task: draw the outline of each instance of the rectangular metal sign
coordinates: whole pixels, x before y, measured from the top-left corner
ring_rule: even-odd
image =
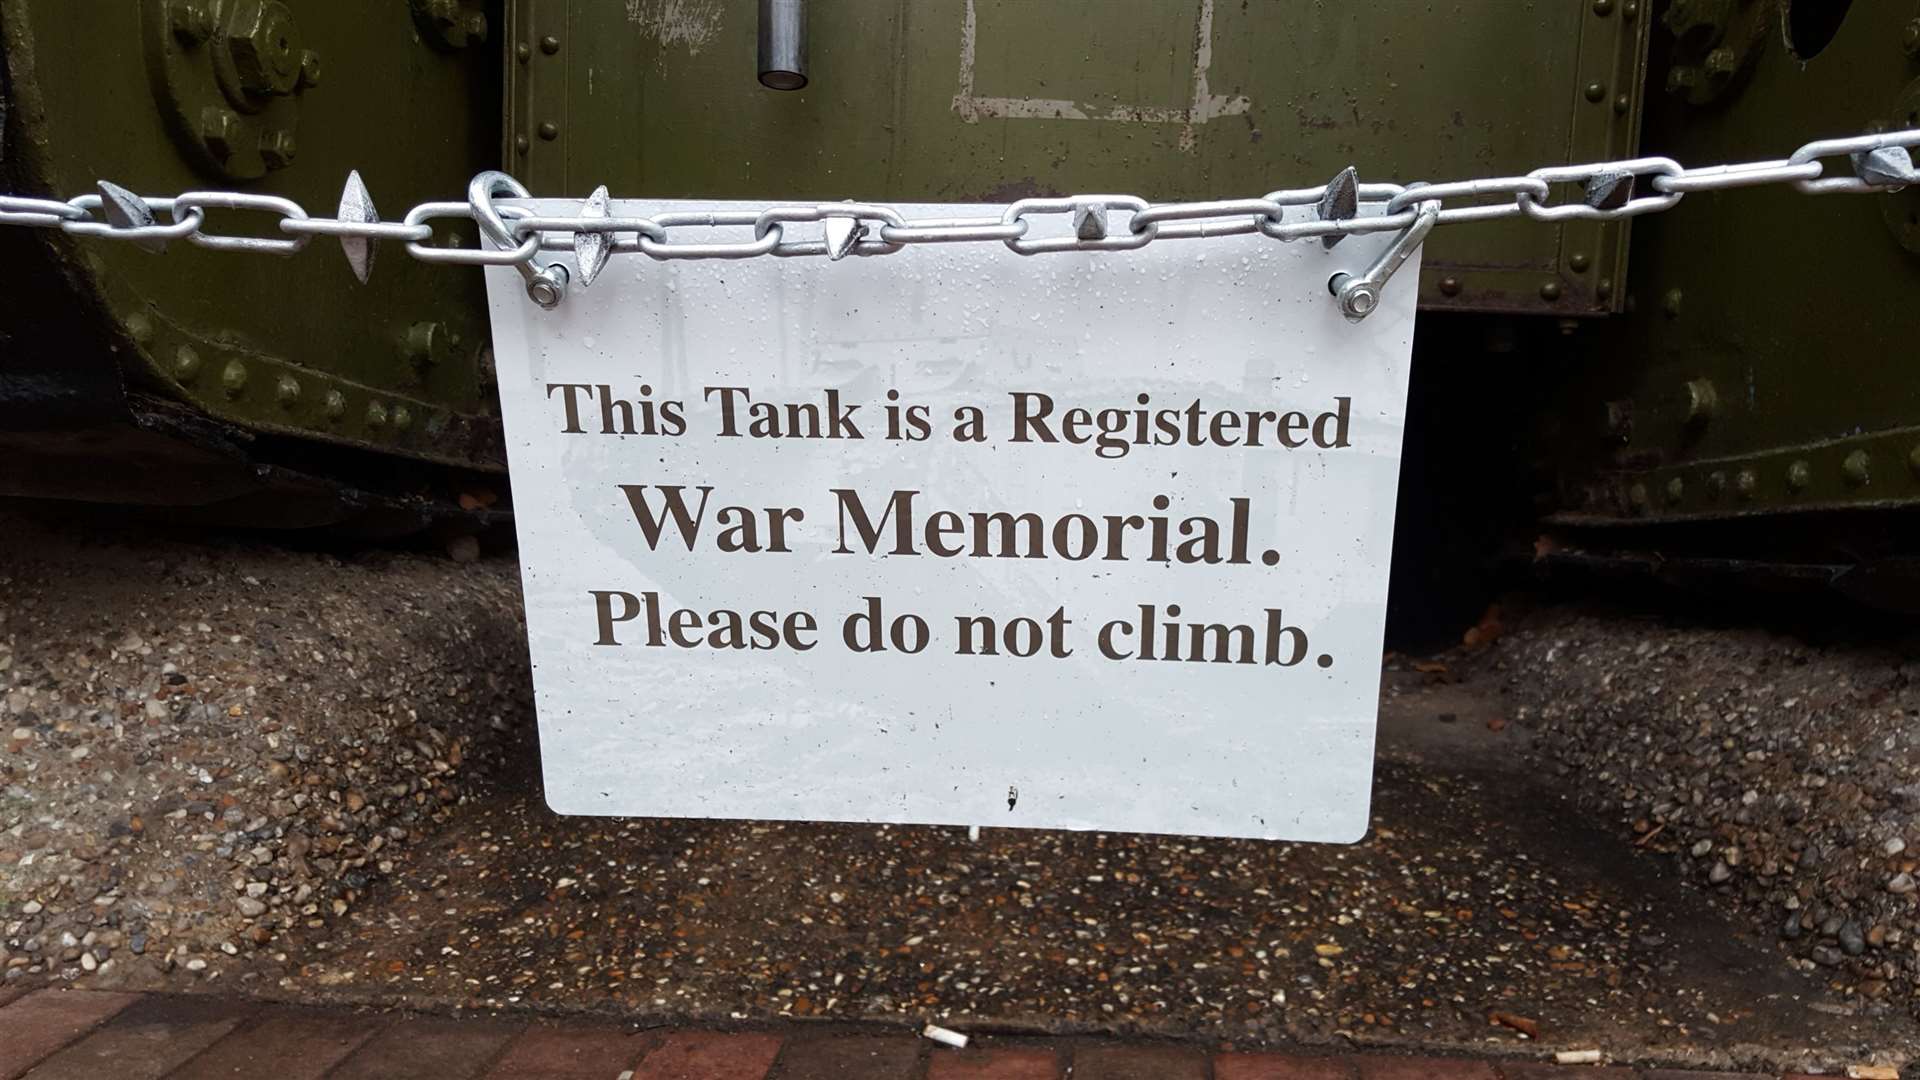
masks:
[[[1334,249],[1255,236],[1154,243],[1137,251],[1019,256],[996,244],[915,245],[890,256],[702,261],[624,256],[550,312],[530,304],[513,269],[488,270],[500,394],[509,446],[547,802],[560,813],[1024,826],[1330,841],[1358,840],[1367,824],[1389,561],[1418,268],[1402,269],[1365,322],[1347,323],[1327,292],[1332,273],[1362,271],[1390,235],[1354,237]],[[611,206],[614,217],[733,206],[632,200]],[[982,214],[988,207],[912,206],[908,217]],[[540,214],[577,214],[576,201],[526,202]]]

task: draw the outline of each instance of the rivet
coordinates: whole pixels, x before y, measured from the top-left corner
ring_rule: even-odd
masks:
[[[1445,296],[1457,296],[1461,290],[1461,283],[1458,278],[1449,276],[1442,279],[1439,283],[1439,289]]]
[[[525,134],[516,135],[514,142],[517,153],[523,155],[527,154],[530,148],[530,141]]]
[[[222,385],[229,397],[238,397],[243,393],[248,379],[248,370],[240,360],[230,360],[224,367],[221,374]]]
[[[1797,492],[1802,491],[1808,487],[1812,478],[1810,465],[1804,460],[1794,460],[1788,467],[1786,477],[1788,488],[1792,491]]]
[[[1843,474],[1849,483],[1856,487],[1868,485],[1871,478],[1871,465],[1870,456],[1865,450],[1857,449],[1847,455],[1842,464]]]
[[[151,340],[153,332],[152,322],[145,314],[135,313],[126,317],[124,325],[129,337],[138,344],[144,345]]]
[[[1639,5],[1638,0],[1627,0],[1622,9],[1622,14],[1625,19],[1630,21],[1636,18],[1639,12]]]
[[[556,54],[560,48],[560,41],[556,36],[550,35],[546,35],[541,38],[540,43],[541,50],[546,54],[551,55]]]
[[[1725,492],[1727,485],[1727,480],[1725,472],[1717,470],[1709,474],[1706,483],[1707,488],[1710,495],[1717,498]]]
[[[184,382],[192,380],[198,373],[201,367],[201,358],[191,346],[182,344],[175,351],[172,364],[172,369],[176,379]]]
[[[301,393],[301,386],[297,379],[291,376],[283,375],[277,380],[275,390],[276,398],[283,407],[291,407],[298,403]]]
[[[168,14],[173,32],[186,45],[198,45],[212,35],[215,29],[215,16],[208,6],[195,0],[177,0],[170,5]]]
[[[1602,301],[1610,300],[1614,291],[1614,285],[1611,278],[1601,278],[1595,288],[1595,297]]]
[[[378,400],[368,403],[365,416],[366,426],[373,428],[381,428],[388,422],[388,414],[386,409]]]
[[[1902,38],[1902,49],[1909,57],[1920,58],[1920,19],[1915,19],[1908,22],[1903,31]]]
[[[1546,301],[1557,301],[1562,296],[1562,289],[1560,283],[1553,281],[1545,282],[1540,288],[1539,295]]]
[[[1743,500],[1750,500],[1756,496],[1758,484],[1757,475],[1752,469],[1742,469],[1736,474],[1735,483],[1736,491]]]
[[[523,65],[529,61],[531,54],[531,48],[523,42],[516,45],[515,50],[516,60]]]
[[[1614,0],[1593,0],[1592,9],[1595,15],[1602,17],[1606,17],[1612,13],[1614,6]]]
[[[339,390],[328,390],[325,395],[322,404],[323,411],[328,418],[337,420],[343,416],[348,406],[345,397]]]
[[[1584,272],[1590,268],[1590,258],[1585,252],[1576,252],[1569,257],[1569,268],[1576,272]]]
[[[403,404],[395,406],[391,413],[391,423],[396,431],[406,431],[412,426],[413,418],[409,408]]]
[[[1663,299],[1663,309],[1668,318],[1677,318],[1681,313],[1684,297],[1682,290],[1674,287],[1665,293]]]
[[[1684,387],[1684,393],[1687,405],[1687,421],[1691,424],[1702,424],[1713,418],[1717,412],[1718,404],[1717,390],[1711,379],[1699,378],[1687,382]]]
[[[1920,477],[1920,446],[1917,446],[1908,453],[1907,460],[1910,470],[1916,477]]]
[[[1606,96],[1606,88],[1604,84],[1599,82],[1594,82],[1587,85],[1585,89],[1585,97],[1590,102],[1597,103],[1602,101]]]
[[[550,141],[556,139],[559,133],[558,125],[552,121],[544,121],[539,124],[537,131],[541,139]]]
[[[1613,109],[1616,114],[1621,115],[1626,115],[1630,110],[1631,104],[1629,96],[1625,94],[1618,94],[1613,101]]]
[[[1682,501],[1685,493],[1685,486],[1682,478],[1675,476],[1668,481],[1665,491],[1667,502],[1671,504],[1676,504]]]
[[[1629,490],[1628,496],[1630,505],[1637,511],[1644,511],[1649,504],[1649,496],[1646,486],[1640,483],[1634,483]]]

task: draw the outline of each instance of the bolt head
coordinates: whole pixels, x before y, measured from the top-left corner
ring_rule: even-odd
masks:
[[[339,390],[328,390],[323,398],[322,407],[326,416],[331,419],[338,419],[344,415],[347,407],[345,396]]]
[[[385,426],[389,418],[387,410],[380,402],[375,401],[368,404],[365,415],[366,425],[371,428],[380,428]]]
[[[311,88],[319,85],[323,74],[322,58],[318,52],[309,49],[303,51],[300,62],[299,85],[303,88]]]
[[[424,321],[411,325],[403,335],[402,352],[406,359],[423,369],[443,364],[451,359],[453,345],[451,332],[442,322]]]
[[[528,295],[536,304],[544,309],[551,309],[557,307],[561,299],[561,292],[551,281],[537,280],[529,283],[528,288]]]
[[[201,141],[216,160],[224,163],[232,157],[238,148],[239,120],[230,110],[217,106],[207,106],[202,109],[199,120],[199,136]]]
[[[202,0],[175,0],[168,8],[169,25],[172,31],[181,42],[190,46],[199,45],[212,36],[215,30],[215,22],[212,10]]]
[[[291,94],[300,81],[304,51],[299,46],[299,36],[292,14],[280,0],[244,0],[235,6],[228,24],[226,42],[241,88],[247,93],[258,96]]]
[[[298,403],[301,396],[301,386],[297,379],[291,376],[282,375],[276,382],[275,393],[277,401],[284,407],[291,407]]]
[[[272,130],[262,134],[259,144],[259,149],[264,162],[269,169],[277,169],[284,168],[292,164],[296,153],[296,144],[293,132],[285,130]]]
[[[1736,474],[1735,481],[1736,490],[1742,499],[1751,499],[1757,494],[1758,484],[1757,474],[1751,469],[1742,469]]]

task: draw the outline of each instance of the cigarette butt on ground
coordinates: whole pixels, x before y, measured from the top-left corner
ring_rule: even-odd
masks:
[[[1556,1052],[1554,1056],[1557,1064],[1565,1065],[1588,1064],[1597,1064],[1601,1062],[1601,1052],[1597,1049],[1583,1049]]]
[[[922,1032],[923,1036],[937,1042],[954,1048],[963,1049],[968,1045],[969,1037],[965,1034],[929,1023],[925,1027]]]
[[[1852,1080],[1899,1080],[1899,1070],[1892,1065],[1852,1065],[1848,1067],[1846,1075]]]

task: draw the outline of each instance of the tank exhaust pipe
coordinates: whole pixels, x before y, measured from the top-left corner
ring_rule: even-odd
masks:
[[[760,83],[770,89],[788,91],[803,89],[808,83],[806,60],[806,0],[759,0],[758,66]]]

